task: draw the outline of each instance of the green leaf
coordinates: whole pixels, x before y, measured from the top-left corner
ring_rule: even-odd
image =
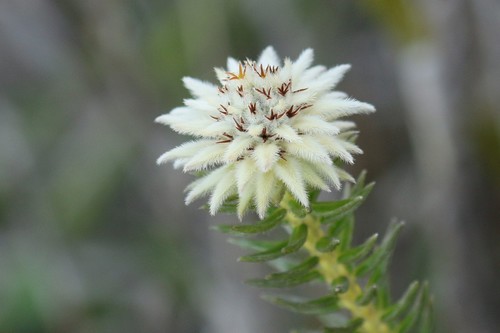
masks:
[[[418,321],[423,311],[424,307],[424,294],[422,293],[421,292],[415,303],[409,311],[401,322],[397,329],[397,333],[405,333],[409,331]]]
[[[245,281],[247,284],[259,287],[268,288],[286,288],[295,286],[309,282],[313,280],[319,279],[323,276],[317,271],[313,270],[313,271],[306,272],[301,274],[296,274],[287,278],[277,278],[267,277],[263,279],[254,279]]]
[[[355,196],[357,197],[330,202],[319,202],[311,203],[311,207],[312,213],[318,216],[322,217],[321,223],[326,224],[334,222],[351,213],[361,204],[363,200],[363,196]]]
[[[263,279],[256,279],[247,281],[248,284],[265,287],[288,287],[310,281],[322,277],[317,271],[312,271],[317,265],[319,261],[319,257],[310,257],[303,262],[293,267],[285,272],[271,274],[267,276]]]
[[[341,262],[345,263],[355,261],[361,259],[365,256],[372,250],[375,245],[378,238],[378,234],[374,234],[369,238],[361,245],[347,250],[338,258]]]
[[[286,244],[286,241],[277,241],[257,240],[245,238],[229,238],[228,241],[230,243],[238,246],[244,249],[254,250],[258,251],[262,251],[269,250],[276,247],[281,244]]]
[[[286,202],[289,209],[294,215],[300,218],[304,217],[309,213],[309,209],[305,207],[299,202],[290,195],[288,199]]]
[[[327,236],[329,237],[333,237],[338,238],[343,228],[347,226],[345,225],[349,222],[346,222],[347,218],[344,218],[329,224],[328,229]]]
[[[391,302],[389,287],[387,279],[377,279],[377,282],[372,282],[371,279],[375,273],[374,272],[367,283],[369,285],[377,283],[378,289],[376,301],[376,304],[375,302],[377,308],[384,309],[388,307]]]
[[[423,287],[423,291],[422,291],[424,299],[423,300],[423,304],[425,307],[421,316],[419,324],[419,333],[432,333],[434,330],[434,323],[433,306],[433,302],[428,290],[428,284],[424,281]]]
[[[230,198],[226,199],[226,200],[221,206],[218,210],[218,213],[222,213],[235,214],[237,213],[238,200],[238,196],[231,196]],[[210,206],[208,204],[204,204],[201,208],[206,210],[210,210]]]
[[[363,323],[363,319],[361,318],[357,318],[352,320],[345,326],[341,327],[328,327],[324,329],[324,333],[356,333]]]
[[[339,294],[343,293],[347,291],[349,287],[349,279],[345,276],[341,276],[332,281],[331,286],[332,286],[335,293],[335,294]]]
[[[351,191],[352,195],[356,195],[355,194],[360,192],[365,186],[365,182],[367,173],[366,170],[362,170],[356,181],[355,185],[352,187]]]
[[[355,302],[359,305],[364,306],[368,304],[374,299],[375,299],[378,291],[378,289],[376,285],[372,285],[372,286],[365,288],[364,292],[363,293]]]
[[[288,243],[285,247],[280,250],[284,254],[289,254],[297,251],[302,247],[305,242],[307,238],[308,230],[308,228],[306,224],[301,224],[293,229],[292,233],[289,239]]]
[[[238,258],[238,261],[249,262],[262,262],[272,260],[280,257],[285,255],[287,254],[282,252],[282,250],[286,247],[288,243],[287,241],[283,241],[278,243],[273,247],[267,250],[244,256]]]
[[[418,281],[414,281],[408,288],[404,294],[397,303],[392,306],[383,314],[382,319],[385,321],[390,321],[396,319],[396,317],[400,316],[410,308],[413,304],[418,294],[420,286]]]
[[[316,250],[317,250],[324,253],[333,251],[340,243],[340,240],[336,238],[332,237],[325,236],[325,237],[320,238],[317,242],[315,246]]]
[[[366,259],[356,268],[355,273],[356,276],[363,276],[373,271],[380,265],[381,270],[385,271],[390,257],[394,248],[396,239],[401,229],[404,224],[403,222],[393,222],[389,227],[389,229],[380,246]]]
[[[315,202],[320,194],[321,192],[321,190],[317,189],[313,189],[308,192],[308,196],[309,202]]]
[[[251,224],[229,225],[221,225],[211,228],[225,233],[238,235],[253,234],[262,233],[266,231],[270,230],[276,226],[282,221],[286,214],[286,210],[281,208],[276,210],[270,215],[263,220],[257,223]]]
[[[352,239],[354,228],[354,215],[350,215],[348,216],[342,220],[343,225],[341,229],[340,230],[338,237],[340,241],[339,250],[342,252],[348,249],[349,249]]]
[[[362,189],[352,194],[353,196],[356,195],[362,196],[365,200],[366,199],[373,189],[375,185],[375,182],[371,182]]]
[[[316,267],[319,262],[319,258],[315,256],[309,258],[285,272],[271,274],[266,277],[266,279],[285,279],[293,277],[295,275],[300,275],[311,270],[315,267]]]
[[[337,311],[339,308],[338,303],[338,299],[336,295],[330,295],[320,298],[314,300],[306,301],[298,301],[286,299],[280,297],[269,295],[263,295],[262,298],[269,302],[292,311],[301,313],[306,314],[316,315],[329,313]]]

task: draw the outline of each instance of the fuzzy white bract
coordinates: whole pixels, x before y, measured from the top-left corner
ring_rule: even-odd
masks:
[[[349,140],[353,135],[355,123],[341,119],[352,114],[367,113],[375,110],[373,106],[350,98],[343,92],[334,91],[335,87],[349,69],[350,65],[341,65],[328,69],[323,66],[311,66],[314,52],[310,49],[304,50],[296,61],[285,59],[283,64],[272,47],[267,47],[257,61],[247,60],[240,62],[228,57],[227,69],[215,68],[220,85],[215,85],[188,77],[182,80],[194,98],[184,100],[184,106],[175,108],[170,113],[157,117],[156,122],[168,125],[176,132],[193,136],[194,140],[183,144],[165,153],[157,161],[158,165],[173,160],[175,167],[183,167],[184,172],[196,172],[205,171],[203,176],[189,185],[186,204],[202,196],[210,195],[209,204],[211,214],[215,214],[229,197],[238,196],[238,214],[240,218],[252,206],[263,219],[270,203],[278,201],[287,189],[303,206],[309,207],[308,188],[316,188],[328,191],[331,186],[339,189],[343,180],[352,181],[352,177],[333,163],[336,158],[353,164],[353,154],[358,154],[362,151]]]

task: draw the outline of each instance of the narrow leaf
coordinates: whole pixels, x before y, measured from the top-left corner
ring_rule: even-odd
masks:
[[[363,197],[359,196],[355,197],[331,202],[319,202],[311,203],[311,208],[313,213],[318,216],[322,217],[321,223],[326,224],[334,222],[351,213],[358,207],[359,207],[363,200]]]
[[[276,247],[280,244],[286,244],[286,240],[285,242],[281,241],[274,241],[258,240],[243,238],[229,238],[228,241],[230,243],[238,246],[244,249],[246,249],[258,251],[262,251],[269,250]]]
[[[353,215],[349,215],[344,219],[342,221],[343,225],[341,229],[340,230],[338,237],[340,241],[339,250],[343,252],[344,251],[348,249],[351,245],[352,237],[353,237],[354,225],[354,217]]]
[[[419,326],[419,333],[433,333],[434,329],[433,302],[431,296],[429,295],[428,284],[425,282],[423,285],[423,303],[424,307],[422,315],[420,319]]]
[[[346,222],[347,218],[343,218],[343,219],[336,221],[330,224],[328,228],[327,236],[329,237],[333,237],[338,238],[339,234],[340,234],[342,229],[345,227],[348,222]]]
[[[321,190],[319,189],[311,189],[308,194],[309,202],[313,202],[316,201],[321,192]]]
[[[363,323],[363,319],[361,318],[358,318],[351,320],[346,326],[342,327],[329,327],[324,329],[324,333],[356,333]]]
[[[355,195],[365,187],[365,182],[367,173],[366,170],[363,170],[358,177],[354,186],[352,187],[351,191],[352,195]]]
[[[291,197],[289,201],[288,199],[288,207],[293,214],[300,218],[305,217],[308,213],[308,209],[303,205],[293,198]]]
[[[286,288],[295,286],[321,278],[323,276],[319,272],[314,270],[314,271],[307,272],[302,274],[297,274],[288,278],[273,278],[255,279],[247,280],[246,283],[250,285],[266,288]]]
[[[375,299],[378,291],[378,289],[376,285],[372,285],[374,286],[367,287],[364,291],[362,295],[355,302],[359,305],[364,306],[368,304],[374,299]]]
[[[423,293],[420,293],[420,294],[416,301],[413,305],[409,311],[405,316],[405,317],[401,322],[397,330],[398,333],[405,333],[409,331],[418,321],[423,311],[424,305],[424,297]]]
[[[343,293],[347,291],[349,287],[349,280],[348,278],[344,276],[339,276],[341,277],[336,278],[331,284],[335,293],[335,294],[339,294]]]
[[[361,259],[365,256],[372,250],[375,245],[378,238],[378,234],[374,234],[369,238],[361,245],[350,249],[346,251],[341,255],[339,257],[339,261],[345,263],[355,261]]]
[[[221,225],[213,227],[213,229],[220,231],[224,233],[239,235],[246,234],[255,234],[264,232],[270,230],[276,226],[282,221],[286,214],[286,209],[278,209],[270,215],[263,220],[257,223],[251,224],[227,225]]]
[[[266,279],[285,279],[293,277],[295,275],[300,275],[311,270],[315,267],[316,267],[319,262],[319,258],[315,256],[307,259],[303,262],[293,267],[287,271],[285,272],[271,274],[266,277]]]
[[[370,183],[360,190],[354,193],[351,194],[354,196],[361,196],[365,199],[366,199],[373,189],[375,185],[375,182],[372,182]]]
[[[282,242],[277,243],[277,245],[267,250],[249,255],[243,256],[238,259],[238,261],[247,262],[262,262],[272,260],[280,257],[286,254],[281,251],[286,247],[288,243],[287,241],[284,241]]]
[[[301,313],[306,314],[316,315],[329,313],[337,311],[339,308],[338,303],[338,299],[336,295],[330,295],[320,298],[314,300],[306,301],[294,301],[285,299],[280,297],[268,295],[263,295],[262,298],[269,302],[292,311]]]
[[[308,230],[307,225],[303,224],[299,226],[294,228],[291,235],[287,245],[283,248],[282,247],[281,251],[283,254],[287,254],[292,253],[297,251],[302,247],[305,242],[307,238]]]
[[[408,288],[404,294],[397,303],[396,303],[387,310],[381,318],[386,321],[390,321],[401,315],[411,307],[415,300],[418,294],[420,285],[418,281],[414,281]]]
[[[389,227],[389,229],[380,247],[375,250],[373,254],[366,259],[356,268],[355,273],[356,276],[363,276],[372,271],[380,264],[384,271],[388,263],[390,257],[394,248],[396,239],[404,223],[401,222],[397,223],[392,223]]]
[[[336,238],[326,236],[321,238],[320,238],[316,244],[316,250],[317,250],[324,253],[333,251],[340,243],[340,240]]]

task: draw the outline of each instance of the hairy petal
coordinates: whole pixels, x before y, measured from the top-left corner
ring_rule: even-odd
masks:
[[[293,143],[284,143],[284,145],[286,152],[293,155],[301,158],[311,162],[322,163],[329,165],[333,164],[328,153],[319,142],[315,139],[311,137],[307,136],[303,136],[301,142]]]
[[[222,158],[225,151],[225,147],[221,144],[215,144],[205,148],[201,150],[191,158],[189,162],[184,165],[184,172],[197,171],[202,170],[214,165],[222,163]]]
[[[209,146],[213,145],[213,140],[200,140],[196,141],[191,141],[183,144],[161,155],[157,160],[157,164],[162,164],[174,159],[185,158],[194,156],[199,150]]]
[[[286,124],[282,124],[282,125],[275,129],[274,132],[278,137],[286,141],[287,142],[293,143],[294,142],[298,142],[302,141],[301,137],[298,135],[296,130],[292,127]]]
[[[256,146],[253,155],[253,157],[256,162],[256,164],[262,172],[266,172],[271,169],[271,168],[279,158],[279,153],[280,149],[277,144],[271,143],[266,143],[268,144],[263,144]]]
[[[292,194],[303,206],[307,207],[309,206],[309,202],[307,194],[305,187],[304,180],[301,173],[301,167],[300,162],[293,158],[289,158],[285,163],[285,161],[281,161],[274,166],[274,171],[277,178],[281,180]]]
[[[246,213],[250,206],[252,201],[252,198],[254,198],[256,190],[256,182],[249,182],[244,188],[244,190],[238,192],[239,199],[237,209],[238,218],[241,220],[244,214]]]
[[[210,208],[210,214],[213,215],[218,211],[220,207],[228,197],[236,192],[236,188],[234,176],[234,170],[231,168],[221,179],[216,185],[214,189],[210,198],[209,204]]]
[[[312,49],[308,48],[309,49],[304,50],[293,64],[292,76],[292,80],[295,80],[296,78],[301,76],[306,69],[310,67],[313,61],[314,56],[314,52]]]
[[[264,49],[259,58],[257,62],[258,64],[262,64],[264,66],[270,65],[271,66],[280,66],[280,60],[276,52],[273,47],[269,46]]]
[[[254,160],[247,158],[236,164],[235,176],[239,195],[241,195],[246,189],[247,185],[255,182],[250,182],[254,177],[255,172],[258,170],[255,164]]]
[[[184,77],[183,82],[185,86],[190,92],[193,96],[201,98],[212,97],[217,94],[217,87],[211,83],[202,81],[194,78],[188,77]]]
[[[191,184],[185,189],[189,191],[186,197],[185,202],[187,204],[189,204],[195,200],[207,194],[217,185],[225,175],[228,167],[224,166],[226,167],[221,167],[211,172],[205,176],[191,183]]]
[[[294,127],[297,131],[305,133],[317,133],[324,134],[335,135],[339,133],[339,129],[334,125],[324,120],[318,116],[314,116],[306,115],[296,119],[294,123]]]
[[[255,203],[258,215],[262,219],[264,218],[268,207],[272,197],[276,180],[274,173],[271,171],[263,173],[259,172],[256,178],[256,184]]]
[[[246,152],[248,148],[252,147],[254,140],[251,136],[237,136],[232,142],[228,144],[224,156],[224,161],[227,163],[235,161]]]

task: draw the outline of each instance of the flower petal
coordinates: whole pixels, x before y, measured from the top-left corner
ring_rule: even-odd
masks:
[[[292,194],[303,206],[307,207],[309,206],[309,202],[307,194],[305,187],[304,180],[301,173],[301,164],[294,158],[290,157],[287,161],[281,161],[274,166],[274,171],[277,178],[281,180]]]
[[[280,148],[276,144],[272,143],[268,143],[262,144],[256,146],[253,153],[253,157],[258,167],[262,172],[266,172],[271,169],[271,168],[279,158]]]
[[[370,113],[375,111],[375,108],[370,104],[358,101],[354,99],[340,99],[332,95],[328,94],[315,102],[311,112],[315,114],[319,114],[323,116],[325,120],[329,121],[337,119],[346,116],[357,114],[365,114]]]
[[[249,182],[244,188],[244,190],[238,193],[239,199],[237,209],[238,218],[241,220],[243,216],[249,208],[251,204],[252,200],[252,199],[255,195],[256,189],[256,182]]]
[[[335,137],[321,136],[318,140],[327,150],[332,157],[338,157],[344,161],[352,165],[355,162],[351,153],[361,154],[362,150],[355,145],[349,142],[339,139]]]
[[[217,96],[217,87],[211,83],[202,81],[194,78],[189,77],[185,77],[182,79],[186,88],[190,91],[193,96],[201,98]]]
[[[239,194],[240,196],[244,192],[247,185],[253,182],[249,180],[253,179],[255,172],[258,170],[253,159],[246,158],[245,159],[237,163],[235,173],[236,181]]]
[[[213,215],[218,211],[220,207],[228,197],[236,192],[236,189],[234,175],[234,170],[232,169],[226,173],[216,185],[213,191],[209,201],[210,210],[210,214]]]
[[[292,80],[295,80],[296,78],[301,76],[306,69],[310,67],[313,61],[314,55],[314,53],[312,49],[308,48],[309,49],[304,50],[293,64],[292,76]]]
[[[301,166],[301,171],[305,182],[309,185],[315,188],[323,190],[327,192],[331,192],[331,191],[329,187],[324,181],[322,177],[308,164],[310,163],[302,163]]]
[[[301,142],[291,143],[284,142],[285,151],[289,154],[291,154],[314,163],[323,163],[329,165],[333,164],[328,153],[319,142],[312,137],[304,135]]]
[[[256,189],[255,198],[254,198],[258,215],[262,219],[265,217],[267,209],[272,198],[275,185],[276,179],[273,172],[269,171],[264,173],[258,173],[256,181]]]
[[[338,134],[340,130],[334,125],[322,119],[321,117],[312,115],[304,115],[296,118],[294,121],[293,127],[299,132],[311,134],[318,134],[316,133],[323,134],[334,135]]]
[[[185,199],[186,206],[192,202],[200,197],[205,195],[218,184],[221,180],[227,173],[227,166],[223,166],[211,172],[205,176],[191,183],[191,184],[185,189],[189,191]]]
[[[252,147],[254,142],[254,138],[247,136],[237,136],[227,147],[223,158],[226,163],[233,162],[246,153],[248,148]]]
[[[222,163],[222,158],[225,151],[224,145],[220,144],[213,144],[201,150],[191,158],[189,162],[184,165],[183,172],[197,171],[201,170],[206,169],[211,166]]]
[[[341,187],[341,185],[339,175],[337,169],[334,165],[328,165],[320,163],[315,163],[317,164],[310,164],[313,168],[315,170],[320,174],[327,180],[333,184],[337,189],[338,191]]]
[[[299,142],[302,141],[301,137],[299,136],[294,128],[286,124],[282,124],[273,131],[277,136],[279,138],[291,143],[295,142]]]
[[[157,164],[163,164],[171,160],[181,158],[191,157],[195,155],[201,149],[214,144],[213,140],[200,140],[196,141],[191,141],[183,144],[161,155],[157,160]]]
[[[328,90],[334,88],[342,79],[345,74],[352,66],[348,64],[344,64],[340,65],[334,67],[330,69],[318,76],[317,80],[315,80],[315,85],[320,86],[318,87],[323,87],[324,90]]]
[[[276,52],[273,47],[269,46],[264,49],[259,58],[257,62],[258,64],[262,64],[264,67],[268,65],[273,66],[280,66],[280,60]]]
[[[228,57],[227,62],[227,71],[232,72],[238,72],[239,66],[239,62],[235,59],[231,57]]]

